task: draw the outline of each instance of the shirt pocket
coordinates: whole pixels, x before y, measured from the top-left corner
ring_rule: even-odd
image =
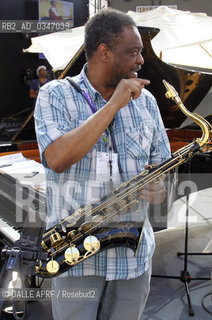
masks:
[[[128,155],[132,158],[137,159],[148,159],[150,155],[152,141],[153,139],[154,130],[154,126],[152,123],[148,124],[149,123],[145,124],[141,123],[138,127],[130,127],[126,128],[125,133],[125,139],[126,151]]]

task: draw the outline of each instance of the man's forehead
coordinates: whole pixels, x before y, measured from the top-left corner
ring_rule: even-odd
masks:
[[[127,26],[123,28],[123,34],[122,32],[123,37],[121,42],[124,45],[128,45],[132,47],[143,47],[143,45],[142,41],[141,36],[137,28],[138,27],[132,26]]]

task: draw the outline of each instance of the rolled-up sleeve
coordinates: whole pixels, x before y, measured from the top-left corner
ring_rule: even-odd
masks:
[[[44,156],[44,152],[47,147],[54,141],[72,129],[70,126],[70,114],[68,117],[63,101],[62,96],[58,87],[52,89],[52,86],[48,85],[41,88],[37,99],[36,104],[34,116],[35,122],[35,128],[41,159],[42,164],[46,167],[48,167]]]

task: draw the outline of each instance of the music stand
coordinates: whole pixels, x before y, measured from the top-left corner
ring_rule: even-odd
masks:
[[[188,255],[192,255],[194,253],[188,253],[188,227],[189,207],[189,201],[190,189],[186,187],[185,191],[186,199],[186,213],[185,228],[184,249],[184,253],[178,252],[177,251],[177,256],[179,256],[183,255],[184,257],[184,267],[182,271],[180,272],[180,276],[162,275],[152,275],[152,277],[166,278],[171,279],[178,279],[182,282],[184,283],[187,297],[189,310],[189,315],[194,317],[194,313],[193,308],[191,303],[189,285],[188,285],[191,280],[210,280],[210,278],[203,278],[205,277],[200,278],[196,277],[192,279],[187,269]],[[188,164],[188,176],[190,179],[190,169],[191,161],[189,160],[187,164]],[[212,253],[195,253],[195,255],[212,255]]]

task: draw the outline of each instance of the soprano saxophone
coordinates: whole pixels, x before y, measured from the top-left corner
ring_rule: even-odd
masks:
[[[197,152],[210,142],[212,137],[212,127],[206,120],[199,115],[191,112],[187,110],[174,88],[167,82],[162,80],[167,90],[166,97],[173,99],[184,114],[198,124],[202,131],[202,137],[197,139],[186,146],[173,153],[169,159],[158,165],[149,167],[143,171],[137,176],[126,182],[124,182],[117,188],[112,191],[110,195],[103,199],[96,205],[89,205],[83,208],[80,208],[52,228],[46,231],[42,238],[42,249],[49,254],[46,261],[38,261],[36,269],[37,275],[44,277],[52,277],[64,272],[99,252],[111,247],[122,246],[129,247],[135,251],[141,238],[141,233],[142,227],[130,222],[124,223],[119,223],[112,228],[105,227],[105,222],[115,216],[138,200],[138,191],[147,184],[156,180],[160,179],[161,176],[187,161]],[[77,224],[81,218],[90,216],[90,222],[81,225]]]

